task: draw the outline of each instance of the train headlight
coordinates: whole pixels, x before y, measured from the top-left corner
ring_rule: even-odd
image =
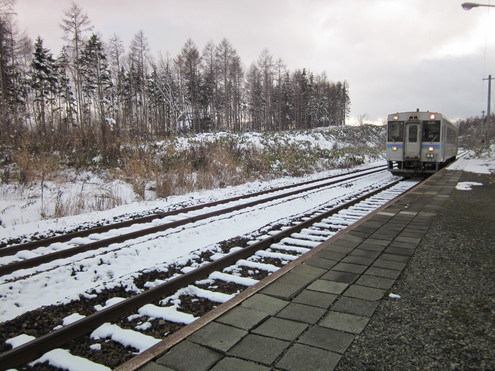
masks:
[[[395,121],[399,120],[399,116],[398,115],[394,115],[393,118],[394,122]]]
[[[429,148],[428,146],[428,151],[431,152],[435,151],[434,150],[434,147],[430,146]]]
[[[398,147],[397,146],[393,146],[391,149],[393,150],[391,151],[397,151],[398,149]]]
[[[434,120],[436,117],[436,115],[432,113],[433,114],[430,114],[429,118],[430,116],[430,120]]]

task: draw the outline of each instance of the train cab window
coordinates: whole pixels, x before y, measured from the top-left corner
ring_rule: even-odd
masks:
[[[388,124],[388,141],[391,142],[396,142],[403,141],[404,135],[404,122],[402,121],[389,121]]]
[[[440,138],[440,121],[424,121],[423,123],[422,138],[423,142],[439,142]]]
[[[408,142],[413,143],[417,142],[418,136],[418,126],[416,125],[409,125],[408,128],[409,128],[408,133]]]

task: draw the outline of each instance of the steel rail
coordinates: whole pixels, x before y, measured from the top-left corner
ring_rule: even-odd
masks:
[[[281,191],[292,188],[302,186],[335,178],[362,172],[363,173],[370,170],[381,168],[386,168],[385,164],[364,169],[356,170],[344,174],[334,175],[317,179],[271,189],[211,202],[155,214],[120,222],[69,233],[57,236],[36,240],[21,244],[0,248],[0,257],[5,256],[12,255],[20,251],[27,250],[31,250],[51,244],[59,242],[66,242],[74,238],[85,237],[95,233],[103,233],[113,229],[124,228],[136,224],[143,224],[154,220],[189,212],[199,210],[203,208],[216,206],[227,203],[241,200],[246,198],[255,197],[274,192]]]
[[[145,292],[125,300],[86,317],[55,331],[40,337],[6,352],[0,354],[0,364],[7,369],[17,367],[38,358],[44,353],[60,346],[76,338],[89,333],[106,322],[111,321],[128,314],[146,304],[171,295],[179,289],[187,286],[207,276],[211,273],[233,264],[240,259],[245,259],[252,255],[259,250],[268,248],[271,244],[275,243],[336,213],[385,190],[401,181],[397,180],[346,203],[333,208],[319,215],[310,218],[292,227],[286,229],[276,234],[217,260],[155,287]]]
[[[378,172],[385,171],[385,169],[377,169],[361,174],[353,175],[342,179],[334,180],[321,184],[310,186],[304,189],[299,189],[284,193],[245,203],[241,205],[237,205],[191,217],[157,226],[145,228],[140,230],[86,244],[84,244],[67,249],[54,252],[0,266],[0,276],[6,275],[19,270],[32,268],[52,261],[69,257],[81,253],[93,250],[107,246],[111,244],[124,242],[128,240],[163,231],[180,226],[213,217],[250,207],[269,202],[274,200],[291,196],[301,193],[347,181]]]

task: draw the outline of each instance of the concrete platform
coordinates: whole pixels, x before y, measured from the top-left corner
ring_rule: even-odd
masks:
[[[322,249],[258,292],[201,328],[140,369],[145,370],[267,370],[271,369],[292,370],[333,370],[356,336],[364,330],[381,300],[388,296],[389,290],[399,277],[426,233],[433,219],[456,186],[462,172],[444,171],[434,175],[423,185],[369,218],[341,237],[324,243]]]

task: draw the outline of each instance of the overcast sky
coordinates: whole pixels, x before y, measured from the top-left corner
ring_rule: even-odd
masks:
[[[366,114],[367,121],[379,121],[391,112],[420,109],[441,112],[453,119],[475,116],[487,108],[488,82],[481,80],[495,73],[495,8],[482,7],[466,11],[461,8],[461,0],[160,0],[77,0],[77,4],[87,13],[96,31],[107,41],[114,33],[118,35],[128,47],[131,40],[138,31],[143,31],[154,54],[176,56],[190,37],[201,52],[208,40],[217,44],[224,38],[229,40],[240,56],[245,68],[257,60],[262,50],[267,48],[274,59],[282,59],[290,70],[306,68],[315,73],[325,72],[331,81],[348,80],[350,87],[351,109],[351,122]],[[63,11],[71,6],[72,0],[18,0],[15,8],[20,29],[25,30],[33,39],[40,35],[46,46],[57,56],[63,43],[60,26]],[[484,0],[482,4],[490,4],[490,0]]]

